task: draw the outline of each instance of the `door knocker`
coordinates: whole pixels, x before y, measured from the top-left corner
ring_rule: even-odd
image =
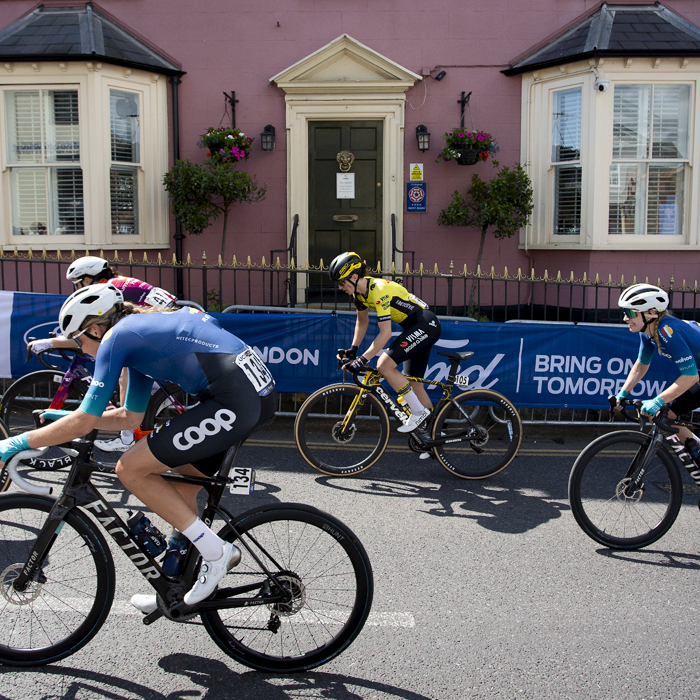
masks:
[[[351,152],[347,150],[343,150],[337,154],[337,159],[341,172],[348,172],[350,169],[354,161],[354,156]]]

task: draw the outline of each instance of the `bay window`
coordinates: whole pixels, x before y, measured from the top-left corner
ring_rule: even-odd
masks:
[[[73,62],[66,64],[43,63],[37,71],[31,64],[13,63],[0,80],[0,245],[73,249],[77,246],[109,248],[167,247],[169,242],[168,200],[161,181],[168,166],[167,79],[156,74],[99,64]]]
[[[700,179],[693,177],[693,168],[700,160],[700,153],[695,131],[699,128],[696,83],[690,64],[669,59],[661,61],[608,58],[603,62],[588,61],[539,70],[523,76],[523,162],[527,163],[535,194],[531,223],[521,235],[521,247],[533,248],[662,250],[700,248]],[[603,64],[607,90],[595,89]]]

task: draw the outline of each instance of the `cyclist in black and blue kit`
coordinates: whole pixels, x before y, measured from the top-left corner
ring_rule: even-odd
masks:
[[[124,302],[122,292],[109,283],[77,290],[65,301],[58,319],[63,336],[76,340],[85,352],[95,358],[95,370],[91,386],[77,411],[37,430],[0,441],[0,462],[23,449],[60,444],[86,434],[92,429],[117,430],[139,426],[150,398],[153,379],[176,382],[188,393],[198,395],[200,402],[183,414],[178,415],[140,441],[122,455],[115,469],[124,486],[148,507],[187,537],[199,550],[203,559],[196,584],[184,597],[185,604],[195,604],[212,594],[223,575],[240,561],[240,552],[233,544],[224,542],[199,519],[196,498],[199,487],[169,483],[159,476],[170,469],[190,475],[211,476],[218,470],[226,450],[274,418],[276,395],[273,378],[264,364],[244,341],[221,328],[212,316],[189,308],[172,311],[147,312]],[[124,407],[105,411],[123,368],[128,368],[129,378]],[[134,596],[132,603],[145,612],[155,609],[155,596]]]
[[[667,293],[657,286],[642,283],[633,285],[622,292],[618,304],[624,310],[624,319],[630,331],[639,333],[640,343],[638,357],[616,397],[618,404],[645,375],[656,352],[673,361],[679,372],[679,377],[657,396],[642,403],[641,413],[652,419],[664,405],[669,404],[669,417],[674,418],[700,407],[700,387],[699,378],[700,358],[700,327],[697,322],[678,319],[668,311],[669,299]],[[700,442],[688,428],[680,427],[679,436],[696,460],[700,451]]]

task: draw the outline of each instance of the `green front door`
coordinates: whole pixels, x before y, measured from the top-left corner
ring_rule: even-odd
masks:
[[[325,268],[341,251],[356,251],[373,269],[382,257],[383,121],[318,121],[309,123],[309,263],[317,266],[322,259]],[[342,172],[337,158],[341,151],[349,151],[354,159],[347,173],[354,176],[354,198],[339,198],[337,175]],[[321,284],[320,276],[313,276],[308,282],[313,289]],[[341,190],[347,192],[348,177],[341,184]],[[328,287],[327,277],[323,285]]]

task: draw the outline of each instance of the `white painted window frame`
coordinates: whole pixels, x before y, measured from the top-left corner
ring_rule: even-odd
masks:
[[[530,225],[520,231],[520,249],[607,250],[700,250],[699,202],[700,198],[700,178],[693,176],[695,168],[700,162],[700,111],[698,107],[697,79],[700,74],[700,59],[668,58],[617,58],[583,61],[523,74],[522,85],[521,157],[532,180],[534,193],[534,206]],[[685,190],[684,233],[678,236],[638,235],[608,235],[609,185],[612,152],[614,87],[616,83],[663,84],[685,84],[691,86],[690,109],[690,146]],[[552,136],[553,92],[581,85],[582,91],[581,165],[582,169],[582,194],[581,231],[579,235],[554,235],[554,168],[551,164]],[[606,91],[595,90],[594,83],[599,78],[611,81]]]
[[[0,246],[15,247],[19,250],[42,247],[54,250],[69,250],[82,247],[114,250],[140,248],[169,248],[169,218],[168,199],[162,181],[169,164],[169,134],[167,104],[167,78],[160,74],[95,62],[40,63],[7,63],[0,67]],[[20,89],[53,89],[66,87],[78,90],[85,229],[85,236],[38,236],[12,235],[9,168],[5,130],[4,91]],[[109,171],[111,167],[109,89],[138,93],[141,108],[140,161],[138,165],[138,235],[111,235]]]

